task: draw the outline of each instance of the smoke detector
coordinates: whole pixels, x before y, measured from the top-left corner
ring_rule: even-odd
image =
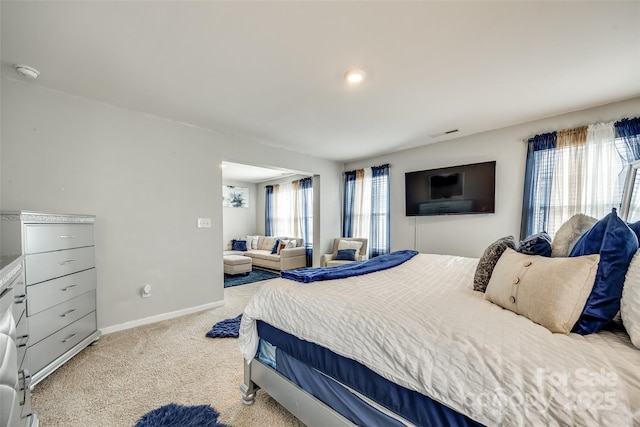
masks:
[[[17,64],[13,66],[19,74],[23,76],[31,79],[35,79],[39,76],[40,72],[36,69],[32,67],[25,65],[21,64]]]

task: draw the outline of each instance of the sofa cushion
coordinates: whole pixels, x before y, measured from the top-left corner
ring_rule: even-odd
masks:
[[[275,237],[263,236],[259,236],[257,245],[257,249],[260,250],[267,250],[271,251],[276,239]]]
[[[363,243],[359,241],[341,240],[340,239],[337,250],[339,250],[337,251],[348,249],[354,249],[358,254],[363,244]]]

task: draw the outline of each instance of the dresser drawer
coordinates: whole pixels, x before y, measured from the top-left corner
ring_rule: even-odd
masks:
[[[25,282],[24,278],[22,274],[18,275],[9,286],[13,288],[14,295],[13,316],[17,324],[19,322],[24,312],[26,305],[26,301]]]
[[[34,344],[72,323],[91,312],[95,311],[96,306],[95,297],[95,291],[89,291],[77,297],[57,305],[28,318],[29,322],[29,328],[30,342]]]
[[[0,293],[0,333],[10,336],[13,340],[15,337],[15,332],[16,325],[13,317],[14,289],[7,285]]]
[[[27,224],[25,227],[25,254],[30,254],[82,247],[90,246],[94,246],[94,229],[93,224]]]
[[[17,347],[18,357],[18,366],[22,368],[25,353],[26,353],[29,340],[28,321],[27,317],[23,316],[17,324],[16,331],[16,337],[15,342]]]
[[[92,269],[87,270],[36,284],[29,287],[29,293],[27,303],[28,315],[32,316],[50,307],[71,299],[88,291],[96,289],[96,271],[93,267]]]
[[[95,255],[94,247],[87,247],[85,248],[71,249],[38,254],[26,255],[25,260],[26,282],[27,286],[47,280],[59,277],[95,267]]]
[[[37,372],[61,356],[97,330],[96,316],[94,311],[66,327],[29,348],[29,360],[31,372]]]

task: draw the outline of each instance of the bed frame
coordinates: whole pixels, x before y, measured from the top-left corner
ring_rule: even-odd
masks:
[[[306,425],[310,427],[341,426],[355,427],[357,426],[306,391],[290,381],[272,368],[255,359],[248,363],[244,362],[244,382],[240,387],[243,403],[250,405],[254,403],[257,390],[262,389]]]

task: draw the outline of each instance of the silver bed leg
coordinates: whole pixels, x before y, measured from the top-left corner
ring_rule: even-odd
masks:
[[[249,405],[253,404],[255,400],[256,392],[259,387],[251,380],[251,363],[244,362],[244,383],[240,387],[240,391],[242,395],[243,401],[244,404]]]

